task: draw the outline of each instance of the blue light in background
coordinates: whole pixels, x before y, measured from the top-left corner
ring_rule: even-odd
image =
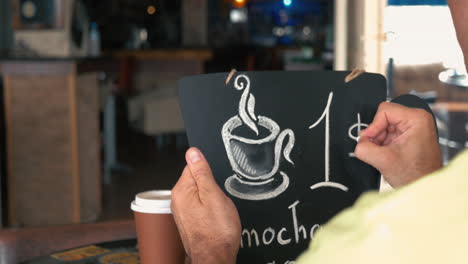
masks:
[[[284,6],[288,7],[292,5],[292,0],[283,0],[283,2]]]
[[[411,5],[411,6],[418,5],[423,5],[438,6],[443,5],[441,6],[447,5],[447,1],[445,0],[388,0],[388,5],[396,6]]]

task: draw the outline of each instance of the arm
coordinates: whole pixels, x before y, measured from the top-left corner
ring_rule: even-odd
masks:
[[[468,65],[468,21],[466,18],[466,14],[468,14],[468,1],[464,0],[448,0],[448,2],[451,12],[459,43],[465,56],[465,65]]]

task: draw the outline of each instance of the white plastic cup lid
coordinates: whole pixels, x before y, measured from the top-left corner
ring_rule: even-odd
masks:
[[[145,213],[164,214],[168,214],[172,213],[171,210],[171,190],[155,190],[153,191],[148,191],[140,193],[135,196],[135,200],[131,204],[131,208],[133,211]]]

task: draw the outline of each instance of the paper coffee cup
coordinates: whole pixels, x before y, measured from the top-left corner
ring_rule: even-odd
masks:
[[[171,210],[171,191],[166,190],[151,191],[143,192],[136,195],[135,199],[131,204],[131,208],[134,212],[137,234],[139,253],[142,264],[164,263],[171,264],[180,264],[184,263],[185,253]]]

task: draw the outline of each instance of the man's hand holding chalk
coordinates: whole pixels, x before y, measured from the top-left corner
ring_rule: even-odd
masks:
[[[395,103],[385,102],[380,105],[372,123],[366,129],[362,131],[355,152],[357,158],[371,165],[380,171],[388,183],[394,187],[399,187],[411,182],[442,167],[441,154],[438,144],[437,135],[432,115],[423,109],[409,108]]]

